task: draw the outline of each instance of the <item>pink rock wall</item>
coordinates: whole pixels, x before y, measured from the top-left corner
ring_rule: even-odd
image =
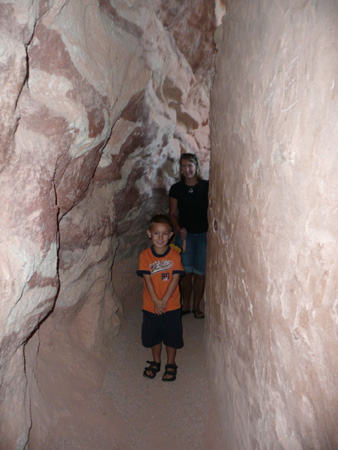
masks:
[[[71,414],[71,403],[90,389],[98,386],[104,372],[104,350],[119,329],[123,296],[131,292],[130,273],[134,274],[139,251],[144,245],[146,222],[152,214],[167,211],[167,191],[178,175],[177,163],[181,151],[194,151],[200,156],[204,176],[208,174],[209,136],[209,93],[213,72],[214,49],[212,39],[215,22],[213,4],[204,0],[168,4],[159,0],[145,0],[130,7],[130,2],[117,0],[94,2],[78,0],[66,1],[10,1],[0,3],[1,124],[0,151],[0,225],[1,229],[0,246],[1,317],[0,336],[1,377],[0,418],[0,449],[43,448],[49,431],[60,418]]]
[[[208,344],[210,371],[225,432],[227,449],[338,449],[338,353],[337,252],[338,154],[336,150],[338,135],[337,81],[338,63],[338,5],[332,1],[291,2],[247,0],[229,0],[222,29],[223,33],[216,62],[216,75],[211,97],[211,196],[207,294],[208,316]]]

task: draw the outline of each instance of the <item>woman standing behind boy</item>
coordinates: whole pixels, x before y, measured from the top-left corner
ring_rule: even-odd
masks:
[[[183,301],[182,308],[182,315],[193,312],[195,318],[204,318],[204,315],[200,308],[200,304],[203,297],[205,284],[205,270],[207,239],[208,221],[207,215],[208,203],[208,192],[209,182],[202,179],[199,173],[199,164],[196,155],[189,153],[181,154],[180,163],[181,180],[170,188],[169,197],[169,214],[176,236],[176,241],[180,247],[183,240],[186,240],[186,251],[181,255],[184,268],[186,272],[186,276],[181,279],[180,284]],[[190,309],[190,300],[193,289],[193,310]]]

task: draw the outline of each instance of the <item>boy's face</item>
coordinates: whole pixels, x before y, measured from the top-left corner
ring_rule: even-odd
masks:
[[[147,233],[152,242],[155,252],[160,254],[165,252],[167,248],[169,240],[173,234],[170,229],[170,225],[163,223],[156,223],[151,225],[150,229],[147,230]]]

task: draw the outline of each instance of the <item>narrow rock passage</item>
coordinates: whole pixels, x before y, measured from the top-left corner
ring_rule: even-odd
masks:
[[[126,318],[119,336],[114,340],[113,357],[112,364],[107,374],[103,389],[106,395],[109,396],[127,424],[127,428],[124,443],[127,449],[156,449],[160,450],[177,449],[219,450],[224,449],[221,437],[220,425],[212,401],[207,379],[207,371],[205,365],[204,332],[205,320],[195,319],[192,314],[183,317],[184,335],[185,346],[177,353],[178,376],[175,382],[166,383],[161,380],[166,360],[165,350],[162,354],[162,367],[155,379],[151,380],[141,376],[147,359],[151,359],[151,352],[141,346],[140,335],[142,315],[140,308],[127,304],[125,314]]]
[[[185,347],[178,351],[176,362],[179,368],[176,382],[166,383],[161,380],[166,359],[164,350],[161,370],[153,381],[142,376],[147,358],[151,358],[151,351],[142,347],[140,338],[142,317],[141,306],[141,292],[131,299],[126,299],[123,323],[120,332],[114,339],[112,344],[111,359],[101,390],[84,397],[78,398],[78,402],[68,416],[59,421],[41,450],[141,450],[145,449],[168,450],[192,449],[201,450],[226,450],[221,436],[221,429],[208,386],[207,371],[205,364],[204,335],[205,320],[195,319],[192,314],[183,317]]]

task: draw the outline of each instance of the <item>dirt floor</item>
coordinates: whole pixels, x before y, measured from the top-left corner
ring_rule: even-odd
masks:
[[[58,424],[58,431],[48,442],[44,450],[121,450],[148,449],[167,450],[172,449],[221,450],[225,449],[221,433],[221,429],[208,385],[207,372],[205,365],[204,334],[205,320],[195,319],[191,313],[183,317],[185,347],[178,351],[177,358],[178,372],[176,381],[167,384],[161,380],[166,359],[163,353],[161,372],[152,380],[142,376],[147,359],[151,359],[151,352],[141,346],[140,338],[142,311],[134,305],[125,305],[125,318],[119,335],[113,340],[112,359],[101,391],[92,394],[91,398],[83,402],[77,417],[73,417]]]

